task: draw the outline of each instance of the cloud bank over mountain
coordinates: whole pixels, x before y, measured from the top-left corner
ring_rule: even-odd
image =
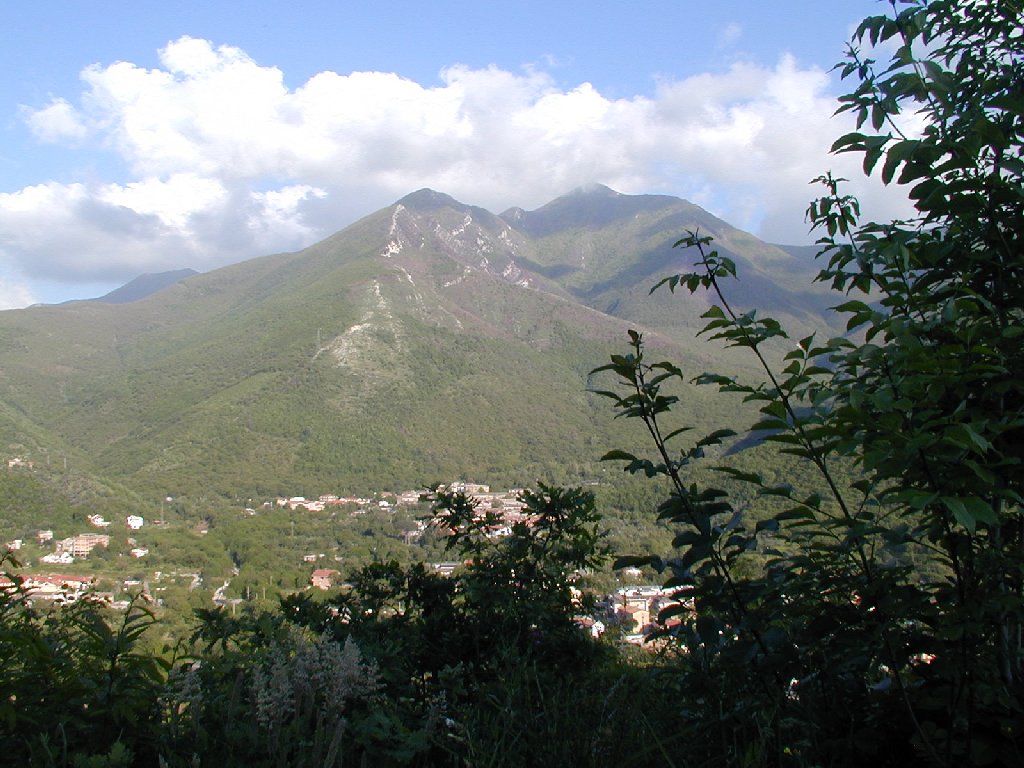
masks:
[[[16,278],[75,281],[126,280],[140,273],[187,267],[203,270],[260,254],[300,248],[419,187],[431,187],[500,211],[513,205],[530,208],[581,184],[599,182],[626,193],[656,192],[681,196],[772,242],[807,242],[802,212],[815,192],[807,181],[829,169],[856,180],[858,169],[826,154],[831,141],[849,126],[833,115],[835,85],[824,70],[800,67],[787,55],[770,68],[738,62],[727,70],[660,82],[652,95],[610,97],[585,82],[566,90],[542,70],[472,69],[454,64],[440,73],[437,83],[426,85],[385,72],[319,73],[291,89],[281,69],[260,64],[239,48],[183,36],[160,50],[159,67],[147,69],[126,61],[84,69],[81,94],[55,96],[47,105],[23,108],[23,118],[37,139],[75,152],[90,171],[73,182],[48,180],[0,195],[0,261],[9,273],[0,285],[0,306],[23,306],[29,294]],[[864,198],[866,214],[883,217],[907,212],[900,193],[859,182],[850,189]]]

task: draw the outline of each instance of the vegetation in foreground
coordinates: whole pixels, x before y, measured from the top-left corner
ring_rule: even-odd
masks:
[[[200,610],[192,643],[158,653],[145,650],[142,637],[155,621],[144,602],[133,604],[119,621],[110,622],[105,606],[86,600],[47,613],[29,606],[17,588],[0,593],[0,624],[3,628],[0,737],[5,756],[20,765],[121,766],[137,765],[316,766],[374,762],[387,765],[536,765],[539,753],[564,764],[603,765],[634,757],[670,734],[658,731],[658,718],[635,706],[636,695],[652,695],[646,664],[634,664],[611,644],[594,641],[573,620],[586,609],[572,583],[580,571],[596,566],[605,552],[591,493],[543,486],[522,496],[532,524],[518,523],[507,537],[491,537],[495,521],[463,493],[437,492],[432,524],[450,533],[447,542],[465,564],[453,577],[441,576],[424,566],[374,562],[351,575],[351,588],[323,602],[300,594],[283,599],[278,610],[231,615],[223,610]],[[646,746],[622,740],[622,727],[641,735]]]
[[[631,471],[670,478],[674,491],[661,507],[661,516],[682,526],[679,558],[654,563],[671,574],[671,584],[693,584],[697,616],[672,633],[689,651],[684,690],[704,693],[696,720],[709,732],[732,733],[743,748],[759,750],[756,762],[801,765],[917,764],[942,765],[1024,765],[1024,644],[1024,521],[1021,510],[1024,409],[1024,270],[1022,12],[1018,2],[892,2],[894,15],[868,18],[859,28],[855,42],[895,48],[887,67],[852,47],[841,72],[858,83],[839,108],[856,115],[858,130],[836,140],[833,151],[860,153],[866,174],[879,167],[883,181],[908,185],[919,215],[914,221],[859,224],[857,201],[841,193],[841,181],[824,175],[825,195],[808,208],[826,264],[820,275],[838,293],[851,336],[825,342],[803,337],[778,371],[763,363],[767,381],[759,386],[708,373],[699,380],[760,405],[762,417],[752,428],[817,472],[811,487],[769,484],[757,472],[724,471],[787,506],[747,531],[743,513],[720,491],[686,484],[684,470],[720,432],[677,451],[678,432],[663,432],[662,417],[677,403],[661,393],[662,383],[685,375],[670,363],[647,362],[639,334],[632,334],[632,352],[605,365],[625,387],[625,394],[608,392],[620,415],[641,420],[657,449],[654,461],[614,451]],[[697,270],[662,281],[669,289],[708,290],[718,297],[703,332],[764,360],[764,343],[785,333],[776,321],[731,310],[726,282],[736,269],[697,232],[679,242],[698,251]],[[773,548],[764,574],[743,579],[740,565],[767,537],[781,538],[798,549]],[[864,473],[852,489],[844,489],[833,473],[837,462],[851,457]],[[919,136],[900,129],[909,108],[926,123]],[[909,563],[911,553],[933,566],[926,575]],[[742,751],[718,759],[743,763],[750,755]]]
[[[745,513],[722,491],[689,483],[688,466],[726,436],[719,431],[679,450],[684,431],[661,427],[677,401],[661,387],[687,375],[669,362],[649,362],[640,336],[602,368],[622,385],[606,391],[620,415],[640,421],[654,445],[653,459],[612,450],[627,469],[672,483],[659,514],[679,527],[677,558],[645,558],[694,597],[694,608],[671,608],[681,622],[663,631],[664,654],[637,663],[575,630],[572,574],[593,564],[603,550],[592,499],[582,491],[543,487],[526,497],[536,523],[495,541],[465,496],[438,493],[434,513],[467,564],[454,580],[439,579],[421,567],[373,564],[352,575],[352,590],[327,605],[292,597],[277,611],[236,616],[202,611],[193,647],[162,656],[138,650],[151,616],[139,605],[111,625],[87,602],[50,614],[38,614],[9,592],[0,597],[0,738],[5,757],[27,765],[335,765],[357,763],[444,765],[638,764],[780,766],[1022,765],[1024,580],[1021,459],[1024,403],[1024,315],[1021,8],[1010,0],[893,3],[893,15],[866,19],[855,40],[896,46],[890,64],[881,67],[852,48],[842,73],[858,83],[841,108],[857,114],[859,130],[838,139],[835,150],[862,153],[866,173],[879,166],[883,181],[908,184],[920,218],[907,222],[858,224],[857,205],[830,176],[809,215],[823,229],[824,279],[839,293],[853,336],[824,342],[806,336],[760,387],[709,373],[700,380],[762,406],[756,431],[815,471],[810,488],[771,484],[755,472],[726,471],[784,508],[748,530]],[[704,331],[761,359],[763,343],[785,334],[774,320],[731,311],[726,283],[735,268],[695,232],[680,242],[699,252],[696,271],[667,279],[669,289],[710,290],[717,298]],[[855,461],[863,475],[851,489],[837,482],[832,468],[839,461]],[[921,135],[902,135],[899,115],[912,107],[925,119]],[[746,567],[757,551],[769,557],[765,568]]]

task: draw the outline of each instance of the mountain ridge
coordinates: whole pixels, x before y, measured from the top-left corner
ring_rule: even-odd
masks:
[[[106,303],[117,304],[129,303],[143,299],[168,287],[199,273],[191,267],[157,273],[148,273],[138,276],[121,286],[93,300]]]
[[[665,196],[630,196],[598,186],[573,191],[532,212],[496,215],[431,189],[418,190],[302,251],[266,256],[190,277],[130,303],[81,302],[0,313],[0,436],[10,453],[64,453],[85,471],[145,493],[259,494],[332,487],[361,491],[386,479],[408,489],[447,477],[471,475],[509,486],[537,480],[601,477],[600,455],[615,442],[616,429],[601,400],[587,393],[589,371],[623,348],[626,328],[641,328],[655,348],[695,372],[724,363],[733,372],[755,375],[736,354],[714,352],[693,338],[708,303],[704,296],[647,295],[655,278],[687,269],[693,257],[671,246],[688,226],[707,227],[739,262],[745,291],[774,299],[799,326],[820,309],[788,281],[813,273],[795,256],[743,233],[688,202]],[[735,407],[713,403],[710,391],[687,389],[703,428],[736,419]],[[764,265],[785,265],[786,283],[777,283]]]

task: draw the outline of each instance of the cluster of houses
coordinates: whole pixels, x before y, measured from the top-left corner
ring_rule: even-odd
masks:
[[[89,532],[58,540],[54,544],[54,552],[41,556],[39,561],[50,564],[71,564],[78,558],[85,558],[97,547],[109,547],[110,535]],[[18,455],[7,459],[7,469],[33,469],[34,462]],[[99,514],[89,514],[86,519],[93,528],[107,529],[113,524]],[[127,515],[125,521],[126,528],[131,531],[138,531],[145,525],[144,517],[137,515]],[[40,547],[54,540],[53,530],[39,530],[36,534],[36,541]],[[24,543],[23,539],[17,538],[4,543],[4,547],[10,551],[20,551]],[[132,547],[130,554],[135,558],[144,557],[148,552],[148,548],[135,546],[133,540],[128,540]]]
[[[477,516],[482,521],[490,514],[491,523],[488,535],[495,537],[509,535],[514,524],[528,520],[523,502],[519,500],[520,488],[493,493],[488,485],[473,483],[459,482],[451,485],[447,489],[466,494],[477,506]],[[364,513],[374,506],[383,510],[415,506],[421,502],[422,493],[418,491],[408,491],[396,494],[385,492],[379,494],[377,499],[323,495],[314,501],[302,497],[278,498],[275,503],[278,508],[301,509],[314,512],[323,511],[329,507],[354,505],[353,514]],[[318,568],[311,573],[310,582],[312,587],[324,590],[331,589],[340,573],[336,569]],[[434,565],[436,571],[449,576],[457,563],[439,563]],[[310,553],[303,556],[303,562],[313,563],[322,558],[323,554]],[[426,528],[426,521],[417,521],[417,531],[412,535],[417,536]]]
[[[621,588],[598,604],[599,612],[591,617],[581,617],[578,622],[596,638],[605,632],[608,626],[620,626],[624,641],[641,643],[660,626],[658,616],[663,609],[683,603],[684,608],[693,608],[679,592],[654,586],[630,586]],[[447,489],[463,492],[475,502],[479,520],[488,520],[488,536],[508,536],[516,523],[529,522],[518,488],[494,493],[487,485],[472,483],[455,483]],[[421,504],[421,494],[418,490],[400,493],[380,493],[373,498],[349,497],[326,494],[313,500],[298,496],[278,499],[263,506],[318,512],[347,506],[352,514],[362,514],[372,509],[389,510]],[[29,576],[22,581],[21,590],[27,597],[63,603],[78,600],[93,587],[93,578],[52,574],[47,576]],[[53,530],[39,530],[35,536],[39,545],[53,541],[54,552],[39,558],[44,563],[67,564],[88,556],[97,547],[109,547],[111,537],[107,534],[89,532],[54,541]],[[323,567],[312,570],[310,584],[312,588],[326,590],[338,585],[341,574],[338,570]],[[132,531],[139,531],[146,524],[142,516],[128,515],[125,526]],[[94,528],[107,529],[112,523],[99,515],[88,515],[88,521]],[[436,563],[433,568],[441,575],[451,575],[459,563]],[[129,539],[132,557],[144,557],[149,551]],[[8,460],[8,467],[31,467],[31,462],[18,458]],[[16,586],[8,579],[0,577],[0,590],[10,590]],[[16,539],[7,543],[7,549],[20,550],[23,541]],[[323,555],[310,554],[303,557],[304,562],[315,563]],[[625,577],[639,577],[640,573],[624,573]],[[419,533],[427,524],[419,522]],[[246,513],[255,515],[255,510],[247,508]]]
[[[112,523],[108,521],[101,515],[97,514],[87,515],[87,521],[93,526],[99,528],[108,528]],[[144,518],[137,515],[128,515],[126,518],[126,527],[130,530],[138,530],[142,528],[144,524]]]
[[[0,593],[4,593],[31,604],[37,601],[59,605],[68,605],[83,599],[94,601],[118,610],[126,610],[130,603],[127,599],[116,600],[113,592],[96,591],[96,576],[48,574],[46,575],[28,575],[21,577],[17,583],[6,576],[0,575]],[[142,587],[139,580],[125,580],[123,584],[125,589]],[[153,601],[152,597],[143,590],[140,595],[148,601]]]
[[[263,507],[275,506],[292,510],[301,509],[312,512],[319,512],[348,505],[354,514],[364,513],[373,508],[385,510],[415,506],[421,502],[422,491],[405,491],[400,493],[383,492],[376,494],[375,498],[339,496],[332,494],[321,495],[316,499],[308,499],[302,496],[277,498],[273,504],[266,502]],[[512,489],[500,492],[491,492],[489,485],[459,482],[448,486],[449,490],[460,491],[473,499],[480,507],[482,511],[495,511],[511,520],[524,509],[524,504],[518,499],[521,489]],[[247,508],[247,512],[255,512],[251,508]]]
[[[21,592],[27,600],[42,600],[61,604],[75,602],[88,592],[94,584],[94,577],[76,576],[51,574],[27,576],[21,580]],[[0,591],[7,592],[14,592],[17,588],[15,582],[4,576],[0,576]]]
[[[77,559],[88,557],[97,547],[109,548],[111,538],[109,534],[88,532],[54,541],[54,534],[51,529],[36,531],[37,544],[41,546],[53,541],[54,551],[39,558],[41,562],[51,564],[71,564]],[[127,529],[133,531],[139,531],[146,521],[139,515],[128,515],[125,522]],[[112,524],[100,515],[90,515],[86,518],[93,527],[104,529]],[[132,547],[130,554],[136,558],[144,557],[150,551],[144,547],[135,546],[134,540],[128,539]],[[20,551],[24,543],[22,539],[14,539],[4,543],[7,550]]]
[[[488,535],[496,537],[509,535],[514,524],[529,520],[524,511],[526,505],[518,499],[522,489],[491,492],[489,485],[460,482],[447,487],[452,490],[464,493],[476,503],[479,519],[484,520],[490,514],[491,523]],[[372,499],[361,497],[344,497],[328,494],[322,495],[313,501],[300,496],[276,499],[275,506],[292,510],[302,509],[312,512],[324,511],[329,508],[350,505],[351,514],[364,514],[372,508],[383,510],[394,510],[398,508],[414,506],[422,502],[422,493],[418,491],[407,491],[400,493],[382,492]],[[322,554],[306,554],[302,561],[311,563],[323,557]],[[417,530],[412,537],[418,536],[426,528],[427,522],[417,521]],[[254,514],[255,510],[247,507],[246,514]],[[272,503],[268,502],[263,506],[272,507]]]
[[[274,503],[278,508],[287,508],[291,510],[302,509],[312,512],[320,512],[332,507],[341,507],[347,505],[352,505],[354,514],[364,513],[369,509],[373,507],[386,510],[399,506],[411,506],[417,504],[419,500],[419,492],[406,492],[399,494],[393,494],[384,491],[377,500],[363,497],[350,497],[327,494],[321,495],[315,500],[299,496],[287,498],[277,498]],[[268,501],[264,506],[268,507],[272,505]]]
[[[647,637],[658,629],[679,624],[682,619],[677,615],[662,623],[658,619],[660,612],[667,608],[680,605],[689,610],[693,610],[693,601],[680,595],[680,590],[671,589],[655,586],[627,586],[619,589],[601,604],[604,608],[607,618],[623,628],[623,640],[632,643],[644,643]]]

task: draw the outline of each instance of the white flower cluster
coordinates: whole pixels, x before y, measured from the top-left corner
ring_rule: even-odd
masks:
[[[316,717],[332,723],[340,721],[347,705],[353,701],[372,699],[379,695],[381,684],[376,664],[365,661],[355,642],[350,638],[341,644],[327,635],[313,636],[293,627],[285,637],[270,648],[262,661],[252,665],[249,683],[257,721],[261,727],[271,729],[279,727],[292,717],[316,712]]]

